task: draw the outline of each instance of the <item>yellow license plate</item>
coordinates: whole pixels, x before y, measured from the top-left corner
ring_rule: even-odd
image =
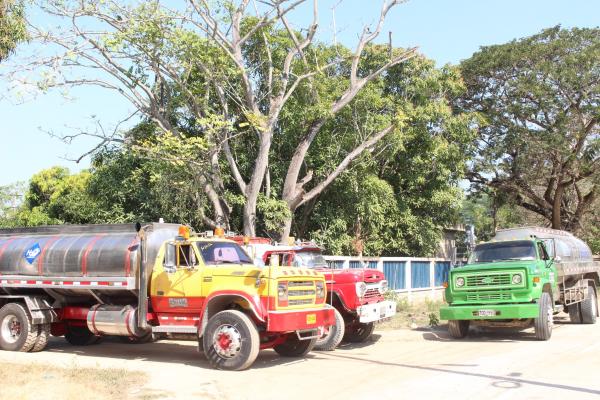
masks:
[[[315,324],[316,322],[316,314],[307,314],[306,319],[306,323],[309,324]]]

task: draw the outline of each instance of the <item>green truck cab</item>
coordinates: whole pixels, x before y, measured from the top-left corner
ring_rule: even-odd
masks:
[[[447,305],[440,309],[440,319],[448,320],[449,332],[455,338],[465,338],[471,324],[523,328],[534,326],[537,340],[547,340],[552,336],[553,315],[561,311],[568,311],[572,321],[576,323],[595,323],[598,312],[596,290],[600,282],[600,263],[594,262],[589,248],[584,242],[567,232],[537,227],[527,227],[499,231],[491,242],[479,244],[475,247],[465,266],[454,268],[450,272],[445,293]]]

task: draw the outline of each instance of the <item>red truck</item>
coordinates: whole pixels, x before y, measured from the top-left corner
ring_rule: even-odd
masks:
[[[374,329],[374,324],[391,317],[396,314],[396,302],[384,300],[384,294],[389,286],[382,271],[368,268],[331,269],[322,255],[322,249],[314,243],[310,242],[297,243],[291,246],[272,244],[270,240],[265,238],[254,238],[234,237],[233,239],[244,246],[247,252],[254,258],[255,264],[268,265],[272,263],[271,258],[276,255],[279,259],[277,263],[283,266],[314,269],[324,274],[327,285],[327,302],[334,307],[335,319],[335,325],[324,328],[324,333],[317,341],[315,349],[320,350],[334,350],[342,340],[349,342],[364,342],[370,337]]]

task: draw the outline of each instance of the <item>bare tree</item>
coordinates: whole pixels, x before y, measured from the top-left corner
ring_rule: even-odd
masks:
[[[394,128],[393,124],[363,137],[327,176],[318,182],[312,182],[313,171],[302,172],[302,165],[311,146],[328,120],[349,104],[365,86],[394,66],[415,56],[415,48],[394,54],[379,67],[363,77],[358,71],[366,48],[379,36],[388,12],[404,0],[384,0],[378,20],[374,27],[365,27],[349,60],[343,57],[327,62],[312,62],[307,55],[319,28],[318,0],[312,0],[312,21],[302,35],[293,28],[287,16],[309,0],[242,0],[233,6],[201,0],[189,0],[171,9],[157,2],[126,6],[117,1],[49,1],[39,2],[37,6],[53,18],[69,25],[62,31],[47,31],[30,22],[31,38],[53,50],[52,54],[34,57],[10,77],[15,82],[30,83],[29,73],[42,71],[44,79],[36,84],[41,87],[94,85],[115,91],[160,128],[159,134],[182,135],[172,114],[180,114],[192,116],[208,133],[208,167],[203,173],[204,191],[215,213],[211,223],[228,222],[231,209],[223,198],[223,174],[229,173],[245,200],[243,211],[243,228],[246,235],[255,235],[258,196],[264,186],[270,192],[269,155],[282,110],[298,88],[305,84],[317,102],[318,94],[311,86],[314,78],[340,63],[350,63],[347,89],[327,107],[327,113],[311,122],[299,141],[289,164],[281,196],[288,206],[291,215],[282,230],[282,237],[289,236],[294,210],[321,194],[361,153],[375,145]],[[237,136],[231,124],[240,119],[248,120],[248,131],[257,139],[253,165],[249,172],[241,169],[232,145]],[[260,63],[266,74],[260,81],[245,53],[245,45],[259,36],[267,56]],[[271,54],[274,47],[262,30],[275,25],[289,36],[289,45],[283,58],[277,59]],[[173,92],[185,100],[173,110],[166,99]],[[197,90],[190,84],[192,76],[202,75],[203,88]],[[221,171],[223,155],[229,171]]]

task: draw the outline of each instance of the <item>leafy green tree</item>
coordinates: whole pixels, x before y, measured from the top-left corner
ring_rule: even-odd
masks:
[[[384,1],[377,21],[373,27],[363,29],[353,50],[337,46],[325,46],[315,40],[319,24],[318,2],[284,0],[265,4],[254,10],[249,0],[204,2],[191,1],[179,7],[163,7],[160,2],[145,2],[132,6],[116,1],[60,1],[38,2],[40,9],[65,22],[65,30],[51,31],[34,27],[32,31],[33,38],[61,49],[60,53],[34,61],[33,65],[46,72],[36,86],[42,88],[87,85],[98,85],[126,97],[138,111],[157,126],[157,135],[178,138],[201,136],[207,147],[202,150],[207,168],[197,169],[199,182],[214,213],[213,221],[222,220],[229,226],[229,198],[243,198],[241,215],[244,233],[256,234],[259,199],[274,218],[285,217],[279,234],[284,237],[289,234],[295,210],[320,194],[362,154],[371,149],[385,136],[398,129],[401,121],[393,104],[379,107],[361,133],[346,141],[346,152],[318,181],[312,170],[305,170],[305,160],[311,156],[313,144],[327,133],[323,130],[368,86],[376,84],[391,67],[401,64],[415,55],[415,49],[390,49],[372,44],[381,31],[386,16],[401,0]],[[289,143],[292,147],[277,196],[269,189],[274,140],[287,129],[280,119],[284,114],[293,112],[286,105],[298,98],[311,114]],[[292,29],[288,16],[304,2],[312,4],[313,18],[305,33]],[[281,213],[281,201],[287,205],[289,212]],[[106,135],[104,143],[114,140],[114,135]]]
[[[33,175],[25,191],[22,204],[12,208],[11,212],[4,214],[4,218],[0,220],[3,226],[7,227],[18,226],[31,226],[66,223],[81,224],[98,222],[99,209],[93,198],[89,195],[87,190],[91,174],[87,171],[71,175],[65,167],[52,167]]]
[[[24,5],[22,1],[8,0],[0,0],[0,62],[6,59],[14,50],[19,43],[27,39],[27,35],[26,24],[24,16]]]
[[[478,147],[469,177],[478,188],[491,188],[497,193],[509,194],[511,202],[539,215],[553,228],[580,231],[600,191],[600,29],[563,29],[559,25],[532,36],[500,45],[484,47],[460,65],[468,90],[457,104],[462,110],[478,112],[482,118]]]

